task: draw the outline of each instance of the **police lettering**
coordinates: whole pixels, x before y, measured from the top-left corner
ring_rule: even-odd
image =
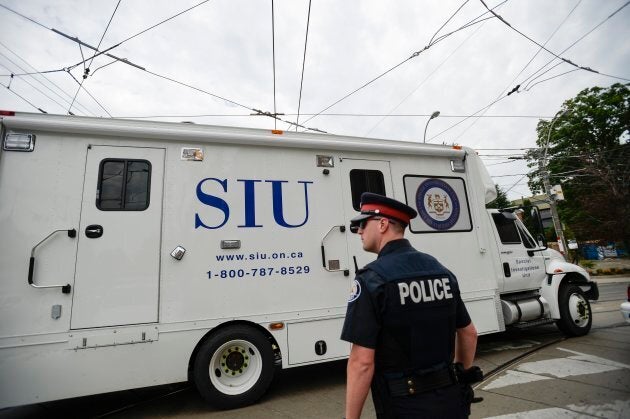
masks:
[[[450,299],[452,298],[451,287],[450,289],[449,278],[437,278],[435,279],[421,280],[408,283],[402,282],[398,284],[400,296],[400,301],[401,305],[405,305],[407,298],[411,298],[412,302],[416,303],[423,302],[429,302],[437,300]]]

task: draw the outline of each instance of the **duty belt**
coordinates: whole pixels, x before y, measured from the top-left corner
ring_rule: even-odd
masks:
[[[413,374],[398,378],[386,378],[387,385],[391,396],[405,396],[417,394],[445,387],[455,384],[457,381],[452,367],[447,367],[442,369],[422,374]]]

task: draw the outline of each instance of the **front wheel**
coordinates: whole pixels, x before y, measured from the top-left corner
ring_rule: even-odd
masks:
[[[590,303],[579,286],[572,284],[566,284],[561,287],[558,295],[560,314],[560,319],[556,321],[558,327],[566,336],[584,336],[590,331],[592,323],[592,315]]]
[[[274,356],[271,344],[267,338],[259,331],[249,326],[239,325],[218,331],[203,343],[195,358],[193,370],[195,385],[204,399],[217,408],[228,409],[245,406],[254,403],[265,393],[272,381],[274,372]]]

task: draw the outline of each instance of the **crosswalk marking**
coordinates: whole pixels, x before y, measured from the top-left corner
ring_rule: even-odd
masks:
[[[481,389],[483,390],[489,390],[517,384],[521,384],[553,378],[564,378],[572,376],[603,373],[620,369],[630,369],[630,365],[617,362],[599,357],[562,348],[557,349],[575,355],[564,358],[555,358],[544,360],[523,363],[517,366],[515,370],[507,370],[497,378]]]
[[[507,370],[487,384],[481,390],[491,390],[509,386],[557,378],[563,378],[580,375],[595,374],[624,369],[630,369],[630,365],[600,357],[563,348],[556,348],[571,355],[563,358],[555,358],[538,361],[527,362],[517,365],[515,369]],[[621,418],[630,417],[630,400],[614,400],[609,403],[596,405],[586,404],[571,404],[561,407],[556,407],[519,412],[490,417],[487,419],[549,419],[572,418]]]
[[[627,418],[630,414],[630,400],[616,400],[610,403],[595,405],[567,405],[565,409],[557,407],[520,412],[488,417],[485,419],[550,419],[573,418],[590,418],[594,417],[603,418]]]

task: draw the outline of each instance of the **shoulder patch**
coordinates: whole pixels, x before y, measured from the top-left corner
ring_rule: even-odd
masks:
[[[354,301],[360,296],[361,292],[361,286],[359,282],[355,279],[353,283],[348,301],[348,303],[350,303]]]

